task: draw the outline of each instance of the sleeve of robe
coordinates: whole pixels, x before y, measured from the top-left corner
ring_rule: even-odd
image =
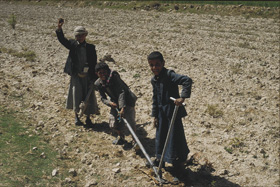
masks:
[[[127,104],[126,97],[127,99],[126,95],[130,94],[128,92],[128,88],[126,84],[122,81],[119,74],[117,73],[115,73],[113,77],[113,81],[116,86],[117,86],[118,90],[115,91],[118,93],[118,105],[120,109],[126,107],[126,102]]]
[[[110,103],[112,101],[108,100],[108,99],[106,94],[101,85],[100,80],[101,79],[97,79],[94,84],[96,89],[98,90],[101,97],[101,99],[102,103],[103,103],[108,106],[110,107],[111,106]]]
[[[56,32],[57,38],[60,43],[65,47],[70,50],[72,45],[71,43],[72,43],[71,41],[66,38],[65,37],[62,29],[57,29]]]
[[[178,85],[182,85],[181,97],[184,98],[190,98],[191,94],[192,83],[193,83],[192,79],[187,76],[183,75],[177,74],[172,70],[171,70],[169,75],[171,79],[171,81]]]
[[[152,112],[151,116],[154,117],[156,117],[157,119],[158,115],[158,106],[157,95],[155,94],[158,94],[154,92],[156,92],[155,87],[155,86],[152,80],[151,79],[151,83],[153,87],[153,91],[152,104]]]

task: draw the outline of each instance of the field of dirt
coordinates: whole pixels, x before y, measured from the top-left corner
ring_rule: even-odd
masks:
[[[121,76],[139,98],[136,105],[137,134],[150,156],[154,155],[154,142],[155,132],[150,115],[152,90],[150,82],[152,75],[147,63],[146,57],[150,52],[158,50],[164,55],[167,67],[180,74],[188,75],[194,81],[191,98],[186,100],[188,115],[183,121],[187,141],[191,152],[188,159],[186,182],[180,186],[279,186],[279,25],[279,20],[264,18],[251,18],[240,16],[227,16],[168,12],[101,9],[90,7],[65,7],[60,4],[53,6],[43,6],[0,2],[0,30],[1,34],[0,47],[0,103],[26,115],[28,120],[32,121],[33,130],[40,134],[53,145],[60,155],[60,159],[67,158],[78,176],[69,175],[56,186],[156,186],[156,182],[144,173],[146,160],[143,156],[121,146],[111,145],[114,138],[108,126],[107,119],[109,108],[101,103],[97,94],[101,115],[93,116],[96,126],[89,129],[74,126],[74,115],[72,111],[64,109],[70,77],[62,72],[68,52],[57,40],[55,33],[58,17],[66,19],[63,28],[67,38],[73,38],[73,29],[79,25],[85,26],[89,32],[87,41],[96,45],[98,59],[111,55],[115,63],[107,61],[111,68],[119,71]],[[33,62],[10,54],[3,48],[15,50],[19,52],[34,51],[37,59]],[[14,13],[17,23],[14,31],[6,20]],[[164,172],[164,177],[169,178],[168,172]],[[129,135],[126,139],[131,140]]]

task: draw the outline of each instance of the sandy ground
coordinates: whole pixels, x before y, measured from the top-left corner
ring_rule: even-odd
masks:
[[[76,8],[57,6],[18,5],[0,2],[0,30],[1,34],[0,47],[21,52],[25,50],[34,51],[37,56],[34,63],[4,52],[0,52],[0,97],[1,105],[7,105],[26,115],[29,120],[33,121],[35,130],[51,142],[62,158],[67,156],[78,175],[64,180],[58,185],[73,186],[154,186],[155,182],[148,176],[142,172],[145,167],[145,158],[131,150],[126,150],[121,146],[112,146],[113,137],[108,126],[107,114],[109,109],[99,101],[101,115],[93,116],[96,126],[92,130],[74,126],[74,112],[64,109],[69,80],[63,69],[68,52],[57,40],[55,34],[57,19],[61,17],[65,18],[64,31],[68,38],[72,38],[74,26],[83,25],[89,30],[87,41],[96,45],[98,60],[109,54],[116,62],[108,62],[111,68],[120,72],[121,76],[139,98],[136,105],[137,119],[137,134],[149,154],[153,157],[155,130],[150,116],[152,89],[150,82],[152,76],[146,60],[147,55],[154,50],[161,51],[166,59],[166,67],[192,78],[194,82],[191,99],[186,100],[188,116],[183,120],[187,142],[191,151],[187,169],[187,182],[179,185],[194,186],[279,186],[279,32],[279,20],[258,18],[245,18],[241,16],[202,15],[170,12],[166,13],[153,11],[130,11],[89,8]],[[13,31],[7,21],[10,14],[15,14],[17,18],[17,28]],[[167,178],[169,172],[164,172]]]

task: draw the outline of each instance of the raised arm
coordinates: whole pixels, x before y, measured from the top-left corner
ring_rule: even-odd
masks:
[[[58,25],[56,30],[56,34],[58,39],[60,43],[68,49],[70,50],[71,46],[71,42],[67,39],[65,37],[63,32],[62,27],[64,23],[64,21],[61,17],[58,21]]]

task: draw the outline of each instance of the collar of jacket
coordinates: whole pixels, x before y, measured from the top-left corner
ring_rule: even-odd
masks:
[[[75,43],[77,48],[77,46],[81,46],[86,47],[86,41],[85,41],[81,43],[79,43],[76,39],[76,43]]]
[[[105,87],[109,86],[111,80],[113,76],[113,74],[115,71],[110,69],[109,71],[109,75],[107,79],[108,80],[102,81],[101,79],[101,84],[104,88]]]
[[[162,77],[166,75],[166,73],[167,69],[164,67],[163,67],[159,75],[157,75],[153,77],[153,81],[157,81],[161,79]]]

